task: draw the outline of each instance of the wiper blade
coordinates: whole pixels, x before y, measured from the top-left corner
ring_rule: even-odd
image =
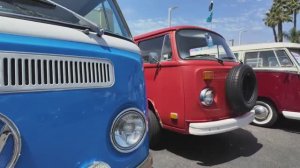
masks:
[[[214,57],[215,59],[215,55],[207,54],[198,54],[196,55],[192,55],[185,58],[201,57]]]
[[[228,59],[232,60],[236,58],[230,57],[223,57],[220,59]]]
[[[47,0],[47,1],[52,3],[61,8],[71,13],[72,14],[78,19],[92,31],[94,31],[97,35],[97,36],[101,37],[104,33],[104,29],[101,28],[97,26],[97,25],[85,18],[71,10],[50,0]]]
[[[46,5],[48,7],[55,8],[56,6],[56,5],[46,0],[31,0],[31,1],[41,4]],[[28,1],[19,1],[16,3],[28,4],[29,3],[31,5],[36,5],[34,4],[33,4]],[[10,3],[15,3],[14,0],[8,0],[5,2]]]
[[[46,0],[33,0],[31,1],[35,1],[42,4],[55,8],[56,6],[56,5]]]
[[[223,64],[224,61],[221,59],[215,57],[215,55],[207,54],[197,54],[199,55],[194,55],[186,57],[185,59],[190,59],[196,57],[208,57],[212,59],[212,60],[216,60],[219,62],[217,63]]]

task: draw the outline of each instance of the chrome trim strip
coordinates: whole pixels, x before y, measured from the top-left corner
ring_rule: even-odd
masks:
[[[291,68],[253,68],[254,71],[259,72],[279,72],[288,73],[297,74],[298,72],[297,68],[295,67]]]

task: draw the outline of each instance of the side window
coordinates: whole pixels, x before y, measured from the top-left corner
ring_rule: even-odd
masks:
[[[162,48],[162,55],[161,59],[162,61],[166,61],[171,60],[172,56],[172,52],[171,43],[169,35],[165,35],[164,38],[164,40]]]
[[[277,58],[276,57],[274,51],[261,51],[259,55],[259,57],[262,61],[262,67],[279,67],[280,65]]]
[[[236,60],[239,60],[239,53],[234,53],[234,55],[236,58]]]
[[[261,67],[262,65],[262,61],[258,56],[258,52],[246,52],[245,55],[245,64],[249,64],[248,65],[254,68],[257,67]]]
[[[283,50],[278,50],[277,49],[276,54],[280,63],[282,67],[292,67],[293,65],[293,64],[286,52]]]
[[[115,34],[127,37],[129,37],[128,33],[123,29],[123,27],[122,23],[114,10],[115,10],[108,1],[103,1],[89,13],[85,16],[88,19],[96,24],[100,27],[104,29],[106,31]]]
[[[141,50],[141,54],[145,63],[153,63],[159,61],[160,58],[163,61],[170,60],[172,56],[171,42],[170,41],[169,35],[164,35],[166,36],[162,36],[140,42],[139,45],[139,46]]]

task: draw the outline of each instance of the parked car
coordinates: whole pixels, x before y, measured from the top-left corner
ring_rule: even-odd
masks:
[[[300,120],[300,79],[300,44],[286,43],[267,43],[265,44],[257,44],[238,46],[231,47],[231,48],[238,59],[251,66],[255,70],[258,82],[258,100],[254,108],[255,114],[254,124],[259,126],[270,127],[282,116],[286,118]]]
[[[100,23],[107,26],[111,29],[102,29],[95,24],[69,9],[51,1],[37,0],[0,0],[0,132],[0,167],[15,168],[43,168],[100,167],[104,168],[115,167],[151,167],[152,161],[148,149],[147,122],[146,115],[147,111],[144,81],[143,67],[139,49],[133,41],[131,35],[115,0],[107,0],[95,1],[91,4],[87,1],[63,1],[70,4],[83,15],[87,15],[96,10],[99,16],[110,15]]]
[[[239,64],[226,43],[225,39],[220,35],[214,32],[199,27],[189,26],[177,26],[163,29],[141,35],[135,37],[135,41],[141,49],[144,65],[150,122],[150,147],[156,147],[159,143],[162,129],[165,129],[184,134],[200,135],[198,136],[217,134],[233,130],[249,124],[254,119],[254,113],[249,111],[255,106],[257,94],[257,90],[255,74],[250,66]]]

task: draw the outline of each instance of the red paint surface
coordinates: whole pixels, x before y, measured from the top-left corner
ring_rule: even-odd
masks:
[[[258,82],[258,93],[259,97],[263,97],[268,99],[272,101],[275,105],[279,113],[282,113],[282,111],[285,111],[300,112],[300,75],[295,73],[287,72],[262,71],[256,70],[256,75]]]
[[[155,109],[161,121],[164,128],[177,132],[184,133],[188,133],[188,124],[192,122],[202,122],[213,121],[235,117],[228,105],[226,101],[225,86],[226,78],[230,69],[239,63],[231,62],[226,62],[222,65],[216,61],[206,60],[183,60],[179,57],[176,46],[175,33],[177,30],[186,29],[196,29],[207,30],[199,27],[181,26],[179,27],[174,27],[160,30],[135,37],[136,43],[148,39],[170,33],[170,35],[172,46],[172,61],[160,62],[160,66],[158,69],[156,64],[145,63],[144,66],[145,72],[146,86],[148,99],[152,102]],[[208,87],[212,88],[215,94],[215,103],[210,107],[206,107],[202,105],[199,98],[201,90]],[[203,71],[214,71],[214,79],[208,82],[203,80]],[[170,113],[178,113],[178,120],[174,120],[170,119]]]

